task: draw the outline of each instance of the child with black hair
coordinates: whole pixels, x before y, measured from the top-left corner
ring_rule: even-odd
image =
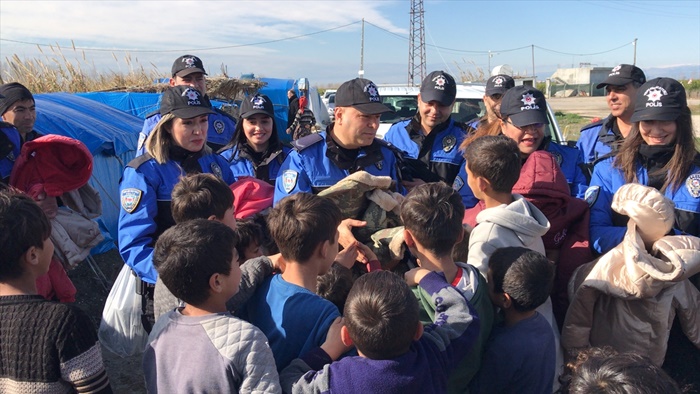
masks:
[[[88,316],[76,306],[48,301],[37,293],[36,279],[47,272],[55,249],[50,238],[51,225],[46,215],[33,199],[13,188],[0,190],[0,294],[0,387],[1,392],[51,392],[62,393],[75,392],[108,393],[112,392],[102,359],[101,349],[96,330]]]
[[[664,370],[657,366],[647,357],[634,353],[619,353],[610,347],[589,348],[579,353],[575,362],[571,364],[572,374],[570,380],[560,392],[570,394],[655,394],[659,393],[670,394],[680,394],[684,392],[678,385]]]
[[[239,238],[237,248],[240,258],[241,263],[264,255],[263,246],[263,242],[264,236],[262,227],[259,222],[251,218],[237,221],[236,231]]]
[[[316,293],[320,296],[332,302],[338,309],[342,316],[344,313],[344,306],[348,295],[353,285],[354,281],[352,270],[338,263],[334,263],[327,273],[318,277]]]
[[[182,223],[189,220],[198,219],[206,219],[220,222],[235,230],[237,229],[237,222],[235,218],[233,205],[234,199],[231,189],[222,180],[211,174],[194,174],[182,178],[173,188],[171,205],[172,215],[176,223]],[[277,268],[277,257],[270,258],[261,256],[248,264],[241,264],[242,276],[242,286],[239,293],[239,297],[250,296],[259,284]],[[156,319],[168,312],[182,305],[181,301],[177,299],[165,285],[159,277],[154,288],[154,312]]]
[[[467,148],[464,155],[466,159],[467,180],[475,196],[484,202],[486,208],[477,215],[476,220],[477,224],[470,233],[467,263],[477,268],[486,277],[491,254],[499,248],[512,247],[525,247],[546,256],[546,251],[542,237],[550,229],[550,224],[546,216],[532,203],[519,194],[512,193],[513,187],[519,179],[521,168],[521,154],[515,141],[507,137],[502,136],[485,136],[475,139]],[[559,387],[557,377],[563,371],[564,358],[560,343],[558,325],[554,317],[551,298],[547,297],[543,304],[539,306],[538,311],[550,324],[555,337],[555,346],[557,357],[557,369],[552,378],[555,389]]]
[[[489,295],[493,303],[503,311],[504,320],[501,325],[494,326],[490,340],[487,345],[481,368],[471,387],[471,392],[492,394],[505,393],[529,393],[538,394],[553,392],[553,376],[556,370],[556,345],[551,326],[545,318],[535,310],[548,299],[553,283],[554,275],[554,267],[543,254],[521,247],[506,247],[495,250],[489,259],[488,280]]]
[[[268,337],[279,371],[287,366],[291,361],[307,351],[323,343],[329,328],[335,319],[341,315],[336,306],[316,294],[318,277],[328,272],[338,253],[338,233],[337,228],[341,220],[340,210],[331,200],[307,193],[297,193],[281,200],[271,211],[268,217],[269,229],[281,252],[285,265],[284,272],[267,279],[260,285],[255,293],[241,309],[239,315],[258,327]]]
[[[404,225],[404,240],[411,254],[416,257],[419,265],[428,270],[442,273],[447,281],[464,295],[478,313],[481,329],[473,349],[458,365],[449,378],[448,393],[467,393],[469,384],[480,368],[485,343],[490,333],[494,318],[494,308],[489,298],[486,281],[476,268],[463,262],[455,262],[452,255],[456,245],[464,236],[464,229],[462,223],[464,208],[461,197],[453,188],[442,182],[418,185],[408,193],[401,206],[401,218]],[[423,324],[431,324],[436,317],[435,307],[430,294],[416,286],[412,288],[421,306],[420,317]]]
[[[275,364],[265,336],[258,328],[228,313],[226,304],[239,290],[241,275],[236,248],[236,234],[230,227],[216,221],[201,219],[196,219],[180,223],[164,232],[155,244],[153,260],[163,282],[174,295],[185,302],[185,306],[174,310],[158,320],[151,333],[143,360],[143,366],[148,392],[253,392],[276,393],[280,392],[279,382]]]
[[[419,320],[419,306],[408,285],[402,278],[388,271],[371,272],[357,279],[348,297],[345,308],[345,317],[334,322],[323,345],[306,353],[303,357],[295,360],[280,374],[284,392],[299,392],[396,393],[404,392],[441,393],[446,392],[448,376],[457,361],[470,351],[479,331],[479,320],[463,296],[445,281],[442,275],[419,267],[406,273],[406,280],[412,283],[418,282],[423,289],[430,294],[438,314],[435,324],[423,326]],[[333,363],[353,344],[360,356],[346,357]]]

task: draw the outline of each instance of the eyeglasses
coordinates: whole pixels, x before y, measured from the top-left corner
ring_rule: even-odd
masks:
[[[506,121],[506,124],[507,123],[518,129],[522,131],[528,131],[532,132],[533,131],[538,131],[544,128],[545,124],[543,123],[536,123],[524,126],[521,127],[517,126],[510,121]]]

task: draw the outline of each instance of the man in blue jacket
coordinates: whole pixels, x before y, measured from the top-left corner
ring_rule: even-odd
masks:
[[[184,55],[177,58],[173,64],[171,72],[172,76],[169,82],[170,86],[177,86],[184,85],[193,87],[206,96],[206,72],[200,58],[192,55]],[[235,130],[236,122],[231,116],[216,108],[211,109],[215,112],[209,116],[209,123],[207,143],[215,153],[230,142]],[[137,155],[145,153],[144,146],[147,137],[161,118],[161,114],[158,111],[146,117],[142,130],[139,135]]]
[[[336,94],[335,120],[325,132],[312,134],[292,142],[293,148],[280,168],[276,182],[274,198],[275,203],[289,195],[300,192],[316,193],[333,185],[352,173],[362,170],[376,176],[388,176],[399,181],[398,161],[394,152],[387,143],[375,137],[379,124],[380,114],[392,111],[381,102],[376,85],[370,80],[358,78],[342,83]]]
[[[451,185],[464,163],[464,159],[458,147],[466,136],[466,125],[453,121],[451,116],[456,96],[456,82],[451,75],[443,71],[433,71],[423,79],[418,97],[418,110],[413,118],[395,123],[384,136],[385,140],[406,153],[406,163],[410,170],[410,175],[414,179],[403,179],[403,185],[409,189],[422,183],[443,181]]]
[[[612,69],[608,77],[601,83],[595,86],[599,89],[605,87],[607,104],[611,112],[609,116],[597,122],[592,123],[582,128],[576,147],[581,151],[587,170],[586,176],[590,179],[594,164],[607,155],[615,152],[622,141],[628,134],[632,126],[631,117],[634,111],[636,93],[638,88],[647,81],[644,72],[634,65],[620,64]]]

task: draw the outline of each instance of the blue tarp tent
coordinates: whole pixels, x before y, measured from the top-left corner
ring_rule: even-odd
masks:
[[[142,120],[125,112],[120,111],[105,104],[67,93],[34,94],[37,111],[35,130],[43,134],[56,134],[78,139],[86,145],[94,157],[93,175],[89,183],[101,194],[103,209],[101,221],[113,239],[117,239],[117,227],[119,212],[119,182],[125,165],[134,157],[139,132],[142,126]]]
[[[141,119],[145,119],[147,115],[157,110],[159,106],[159,102],[161,94],[157,93],[135,93],[113,92],[93,92],[89,93],[77,93],[74,95],[107,104],[112,107],[135,116]]]
[[[260,80],[266,83],[266,85],[260,89],[260,93],[268,96],[273,103],[275,111],[275,121],[277,128],[278,135],[282,141],[291,141],[291,136],[286,133],[289,103],[287,95],[287,91],[294,86],[294,80],[288,79],[260,78]]]

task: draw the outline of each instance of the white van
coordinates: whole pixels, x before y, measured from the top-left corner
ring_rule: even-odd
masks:
[[[379,128],[377,134],[378,138],[382,139],[393,123],[413,117],[417,110],[417,97],[420,91],[420,87],[415,87],[392,85],[379,85],[378,90],[383,103],[396,112],[390,113],[385,113],[381,115]],[[452,119],[459,122],[468,123],[483,116],[486,110],[483,101],[485,89],[485,84],[458,84],[457,89],[456,101],[453,108]],[[544,134],[551,136],[553,141],[562,144],[567,144],[560,131],[553,112],[548,104],[548,116],[550,123]]]

